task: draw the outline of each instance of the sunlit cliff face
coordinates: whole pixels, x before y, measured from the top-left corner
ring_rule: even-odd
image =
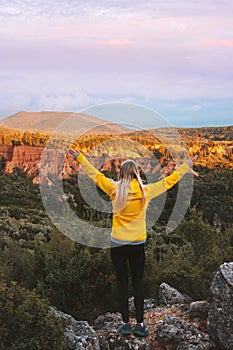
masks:
[[[30,176],[34,177],[34,182],[38,182],[38,175],[43,148],[44,147],[20,146],[1,145],[0,148],[0,154],[5,163],[4,172],[9,173],[16,167],[20,168]],[[102,158],[100,171],[113,170],[118,172],[121,164],[125,159],[129,158],[129,154],[134,158],[136,158],[137,164],[143,171],[146,174],[150,172],[153,173],[160,171],[161,167],[166,166],[167,160],[170,157],[161,157],[158,163],[154,157],[148,158],[132,151],[127,151],[127,156],[116,155],[114,146],[112,149],[108,147],[108,149],[99,149],[91,155],[91,162],[98,167],[100,166],[99,159]],[[196,165],[206,166],[210,168],[219,167],[224,167],[233,168],[233,146],[231,141],[211,141],[209,145],[208,142],[196,144],[191,142],[188,148],[190,156],[197,154],[199,155]],[[50,165],[52,172],[62,177],[69,177],[70,174],[74,174],[78,172],[79,166],[77,162],[67,158],[59,160],[55,158],[58,156],[55,152],[53,160]],[[157,150],[161,150],[159,144],[153,145],[151,142],[145,145],[148,149],[153,150],[152,145]],[[94,145],[94,143],[90,145],[90,149],[85,146],[80,150],[87,154]],[[55,165],[60,163],[64,164],[60,168]],[[169,164],[172,165],[172,159]]]

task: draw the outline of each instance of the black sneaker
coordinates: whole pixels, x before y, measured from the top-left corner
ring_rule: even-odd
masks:
[[[119,330],[121,333],[121,334],[126,335],[130,335],[132,332],[131,324],[129,323],[124,323],[120,325]]]
[[[137,323],[134,330],[134,335],[142,337],[144,337],[148,336],[148,331],[147,327],[143,324],[143,326],[139,323]]]

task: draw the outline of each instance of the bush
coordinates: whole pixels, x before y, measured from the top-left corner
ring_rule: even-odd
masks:
[[[115,290],[115,280],[110,259],[109,250],[86,247],[72,241],[55,230],[51,234],[51,240],[47,243],[40,242],[35,248],[35,274],[38,280],[37,287],[37,291],[43,296],[49,299],[50,303],[66,313],[70,314],[77,319],[84,319],[90,321],[102,312],[109,310],[113,305],[113,294]]]
[[[65,325],[62,321],[54,316],[51,312],[47,301],[38,297],[34,291],[30,291],[20,286],[15,282],[7,283],[2,277],[0,280],[0,350],[49,350],[62,350]]]
[[[233,232],[232,228],[222,232],[218,232],[203,218],[203,214],[194,208],[189,210],[188,215],[172,233],[168,234],[162,232],[157,235],[153,232],[148,235],[147,250],[147,256],[145,274],[145,286],[149,297],[151,293],[158,293],[160,283],[165,282],[185,293],[189,295],[195,300],[201,300],[208,299],[209,295],[209,288],[213,275],[224,261],[231,261],[233,249]]]

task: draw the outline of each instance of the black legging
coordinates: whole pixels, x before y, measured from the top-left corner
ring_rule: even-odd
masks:
[[[145,255],[144,244],[138,245],[124,245],[111,248],[111,256],[116,273],[117,277],[118,289],[118,295],[120,310],[122,314],[123,321],[127,323],[129,320],[128,292],[128,276],[127,261],[129,261],[131,271],[133,287],[134,291],[134,300],[136,312],[136,319],[138,323],[143,322],[144,306],[143,276],[144,272],[145,259]]]

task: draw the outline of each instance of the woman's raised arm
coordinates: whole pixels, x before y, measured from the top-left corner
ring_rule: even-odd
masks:
[[[197,158],[197,156],[193,156],[195,157],[190,158],[176,169],[172,174],[166,177],[161,180],[151,184],[145,186],[146,189],[147,187],[148,193],[148,201],[152,200],[153,198],[157,197],[171,188],[187,173],[191,171],[190,170],[194,164]]]
[[[99,188],[100,188],[107,194],[111,197],[113,193],[116,189],[116,185],[112,180],[108,178],[101,172],[95,168],[79,150],[69,150],[69,154],[81,165],[84,171],[85,171],[89,178],[93,180]]]

